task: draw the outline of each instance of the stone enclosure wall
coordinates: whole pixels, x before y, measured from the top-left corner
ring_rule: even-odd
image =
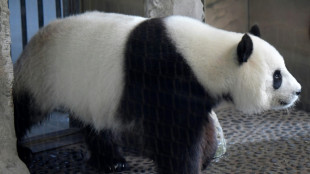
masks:
[[[18,174],[29,173],[25,165],[19,159],[17,155],[16,146],[16,141],[14,128],[13,113],[12,92],[13,70],[12,63],[10,55],[10,43],[11,41],[10,36],[9,23],[9,19],[8,0],[0,0],[0,173],[14,173]]]

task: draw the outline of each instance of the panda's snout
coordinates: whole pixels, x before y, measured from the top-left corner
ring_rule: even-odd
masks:
[[[299,96],[301,93],[301,89],[296,92],[295,91],[295,95]]]

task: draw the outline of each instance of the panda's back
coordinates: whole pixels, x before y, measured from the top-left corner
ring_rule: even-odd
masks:
[[[136,25],[144,20],[144,18],[113,14],[94,12],[71,17],[61,20],[57,20],[42,29],[33,37],[16,63],[14,69],[15,78],[14,89],[16,93],[26,90],[36,99],[36,103],[43,110],[49,111],[55,108],[60,107],[65,108],[74,113],[84,122],[94,124],[94,127],[98,129],[116,126],[114,117],[123,88],[123,57],[126,41],[130,32]]]

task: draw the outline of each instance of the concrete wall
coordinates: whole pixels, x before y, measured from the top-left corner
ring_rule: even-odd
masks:
[[[310,35],[310,0],[259,0],[205,0],[205,6],[206,22],[216,27],[233,31],[242,32],[248,31],[248,28],[254,24],[258,24],[261,30],[262,38],[266,40],[277,48],[284,58],[286,62],[286,65],[290,72],[295,76],[302,86],[301,100],[298,104],[298,107],[307,111],[310,111]]]
[[[209,24],[216,27],[232,31],[240,32],[244,32],[247,31],[248,27],[248,0],[205,0],[205,21]]]
[[[130,2],[127,0],[82,0],[82,11],[99,10],[97,11],[111,12],[127,14],[142,16],[146,15],[145,14],[145,0],[131,0]]]
[[[16,146],[16,140],[14,128],[14,122],[12,96],[12,92],[13,70],[12,63],[10,55],[10,44],[11,42],[9,24],[9,15],[8,4],[7,0],[0,0],[0,173],[17,173],[21,174],[25,173],[29,173],[26,167],[19,159],[17,155]]]
[[[113,12],[126,14],[142,16],[147,17],[162,17],[172,15],[180,15],[189,16],[201,20],[203,19],[204,15],[203,10],[202,12],[203,6],[201,0],[131,0],[130,2],[127,0],[103,0],[105,1],[99,0],[82,0],[82,11],[96,10],[108,12]]]
[[[249,0],[249,20],[250,25],[257,23],[261,27],[262,37],[276,47],[283,56],[286,62],[286,65],[288,69],[302,85],[302,91],[300,103],[297,105],[301,108],[310,112],[310,35],[309,31],[310,27],[310,0],[267,0],[261,1],[253,0]]]

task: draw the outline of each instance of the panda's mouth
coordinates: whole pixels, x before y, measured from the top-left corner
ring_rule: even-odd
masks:
[[[278,100],[278,106],[273,107],[273,109],[279,110],[277,109],[283,109],[288,108],[292,106],[294,102],[292,104],[290,101],[290,103],[286,101],[282,100]]]
[[[285,106],[289,104],[288,102],[281,100],[280,99],[279,103],[281,106]]]
[[[289,101],[280,100],[278,101],[280,106],[282,106],[279,108],[288,108],[294,105],[294,104],[298,99],[298,97],[294,97],[291,101],[287,102]]]

